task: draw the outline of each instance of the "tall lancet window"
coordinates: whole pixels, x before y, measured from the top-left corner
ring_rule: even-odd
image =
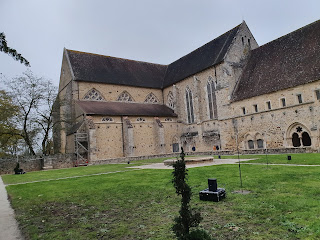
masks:
[[[193,102],[192,93],[188,86],[186,89],[186,105],[187,115],[188,123],[194,123],[194,115]]]
[[[215,99],[216,101],[215,94],[215,84],[212,78],[210,76],[207,85],[208,102],[209,110],[209,117],[210,119],[214,119],[215,115]]]
[[[170,108],[174,109],[175,105],[174,104],[174,97],[172,91],[169,91],[168,95],[167,96],[167,104]]]

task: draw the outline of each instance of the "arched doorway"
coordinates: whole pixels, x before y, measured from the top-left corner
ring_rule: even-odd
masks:
[[[308,133],[307,132],[303,132],[302,135],[302,142],[303,146],[311,146],[311,139]]]
[[[312,145],[312,141],[310,135],[310,131],[303,125],[299,123],[294,123],[288,128],[286,136],[287,136],[287,143],[292,146],[295,147],[307,147]]]
[[[301,145],[300,139],[298,134],[297,133],[293,133],[292,137],[292,141],[293,147],[300,147]]]

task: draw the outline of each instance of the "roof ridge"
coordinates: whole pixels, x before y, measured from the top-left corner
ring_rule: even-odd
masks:
[[[318,20],[316,21],[301,27],[284,35],[277,38],[260,46],[257,48],[252,50],[252,51],[256,50],[273,43],[281,39],[283,39],[289,37],[289,36],[294,34],[299,31],[303,30],[310,27],[315,24],[320,23],[320,20]]]
[[[75,50],[69,49],[65,49],[68,51],[69,51],[82,54],[94,55],[103,57],[116,59],[130,61],[143,63],[155,65],[164,66],[169,66],[165,64],[161,64],[149,62],[137,60],[130,59],[117,57],[106,55],[99,54],[95,53],[86,52]]]
[[[215,41],[228,33],[228,37],[229,36],[231,32],[241,25],[242,23],[240,24],[226,32],[213,39],[197,48],[194,50],[190,52],[176,60],[170,63],[169,65],[180,60],[181,59],[182,59],[195,52],[201,48]]]

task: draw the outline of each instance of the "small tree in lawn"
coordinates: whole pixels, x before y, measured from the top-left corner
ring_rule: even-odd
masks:
[[[196,211],[197,210],[191,208],[190,203],[192,193],[190,187],[187,182],[187,175],[188,175],[184,159],[185,155],[182,147],[181,149],[180,160],[178,160],[173,164],[174,170],[172,174],[173,176],[172,182],[176,190],[176,194],[181,195],[181,206],[179,212],[180,215],[174,219],[175,224],[173,225],[172,229],[175,234],[179,240],[186,240],[207,239],[211,239],[209,235],[204,231],[200,230],[196,230],[190,231],[191,228],[196,228],[199,224],[202,219],[200,212]]]

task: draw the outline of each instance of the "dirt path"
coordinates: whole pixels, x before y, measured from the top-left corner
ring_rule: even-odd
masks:
[[[201,167],[208,166],[216,165],[229,164],[234,164],[238,163],[239,160],[237,159],[214,159],[213,162],[208,163],[194,164],[187,164],[186,167],[189,168]],[[153,164],[137,166],[128,167],[130,168],[149,169],[173,169],[173,167],[171,166],[164,165],[164,163],[155,163]],[[245,161],[256,160],[254,159],[240,159],[240,162]]]

